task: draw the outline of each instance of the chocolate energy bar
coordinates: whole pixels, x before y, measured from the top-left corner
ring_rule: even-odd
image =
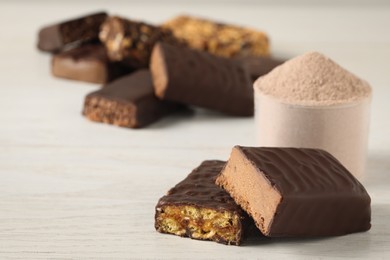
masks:
[[[156,206],[155,223],[156,230],[160,232],[202,240],[210,240],[225,244],[239,245],[250,228],[254,226],[253,220],[242,210],[226,192],[215,184],[215,180],[225,164],[223,161],[210,160],[204,162],[190,173],[184,180],[168,191],[167,195],[161,198]],[[260,231],[256,234],[260,235]]]
[[[371,217],[370,198],[365,189],[344,166],[331,155],[323,150],[298,148],[258,148],[235,146],[232,151],[229,161],[218,177],[216,182],[227,191],[235,200],[254,220],[257,226],[264,235],[271,237],[304,237],[342,235],[354,232],[367,231],[371,226],[370,221]]]
[[[178,110],[184,106],[157,99],[154,94],[150,73],[148,70],[140,70],[132,74],[120,78],[105,86],[101,89],[86,96],[84,105],[83,114],[89,119],[93,121],[106,123],[124,127],[135,128],[141,128],[156,121],[166,115]]]
[[[39,31],[38,40],[38,49],[49,52],[58,52],[66,46],[70,44],[80,43],[90,41],[97,41],[100,27],[103,22],[106,18],[107,14],[103,12],[99,12],[74,19],[62,22],[48,26],[43,28]]]
[[[52,61],[52,74],[57,77],[88,82],[102,84],[109,82],[117,78],[130,73],[134,70],[131,67],[119,62],[113,62],[108,59],[105,48],[100,44],[89,44],[88,45],[84,45],[60,53],[53,56]]]
[[[268,73],[276,67],[282,64],[283,64],[284,61],[269,57],[251,56],[247,56],[243,57],[240,57],[235,59],[242,63],[245,68],[246,68],[250,75],[252,82],[256,81],[259,77],[264,75]]]
[[[100,39],[106,46],[110,59],[114,61],[124,61],[135,67],[140,68],[148,67],[149,63],[150,55],[154,45],[157,41],[161,41],[180,45],[182,44],[173,35],[170,30],[165,29],[145,23],[134,21],[119,17],[113,16],[115,17],[109,17],[104,23],[101,28]]]
[[[156,95],[160,98],[166,100],[170,100],[215,110],[236,116],[252,116],[254,111],[253,104],[253,91],[251,81],[248,73],[241,63],[227,58],[219,57],[200,51],[177,47],[164,43],[158,43],[154,48],[151,59],[151,69]]]
[[[192,48],[209,52],[215,55],[226,57],[251,56],[269,56],[269,41],[267,36],[265,33],[255,30],[247,28],[214,22],[210,20],[187,16],[179,16],[164,23],[163,27],[171,30],[177,38],[184,40]]]

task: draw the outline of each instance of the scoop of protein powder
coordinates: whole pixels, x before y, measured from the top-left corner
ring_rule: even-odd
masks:
[[[261,146],[316,148],[324,149],[334,156],[353,174],[359,179],[363,180],[367,151],[370,107],[372,91],[369,84],[343,68],[327,57],[317,52],[310,52],[292,59],[277,67],[266,75],[261,77],[254,83],[255,95],[255,112],[257,144]]]

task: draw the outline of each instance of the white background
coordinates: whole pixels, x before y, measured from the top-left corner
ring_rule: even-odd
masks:
[[[13,258],[93,258],[161,258],[165,259],[206,258],[238,258],[309,259],[325,257],[343,258],[390,259],[390,193],[389,189],[390,175],[390,61],[390,8],[386,1],[301,1],[293,3],[289,1],[201,1],[195,4],[178,1],[142,1],[138,2],[114,1],[2,1],[0,7],[0,259]],[[50,56],[36,51],[36,35],[39,28],[46,24],[100,9],[132,18],[158,23],[178,14],[189,13],[262,29],[269,34],[272,42],[272,51],[275,56],[289,58],[313,50],[322,52],[372,84],[374,92],[373,99],[366,186],[372,198],[372,229],[368,232],[344,236],[318,239],[297,239],[262,241],[250,241],[241,247],[229,246],[159,234],[154,229],[154,206],[162,195],[205,159],[227,159],[232,145],[255,145],[253,118],[232,118],[211,112],[199,111],[194,115],[181,114],[164,119],[148,128],[137,130],[126,129],[90,122],[80,115],[84,96],[99,87],[91,84],[55,79],[50,74]]]

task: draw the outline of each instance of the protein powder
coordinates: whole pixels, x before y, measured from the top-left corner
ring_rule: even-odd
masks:
[[[288,147],[317,148],[324,149],[333,155],[352,173],[361,181],[364,172],[367,149],[370,104],[371,100],[371,88],[368,83],[341,67],[332,60],[317,52],[310,52],[292,59],[277,67],[268,74],[258,79],[254,84],[255,94],[255,111],[258,145],[263,146]]]

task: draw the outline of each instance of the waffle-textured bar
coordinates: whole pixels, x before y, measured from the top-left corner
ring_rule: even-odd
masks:
[[[155,229],[160,232],[202,240],[210,240],[226,244],[239,245],[242,241],[255,226],[252,219],[242,210],[226,192],[215,184],[215,180],[225,164],[223,161],[209,160],[204,162],[190,173],[184,180],[179,183],[160,199],[156,207],[155,222]],[[257,235],[262,234],[257,231]]]
[[[209,52],[215,55],[227,57],[250,56],[269,56],[269,41],[267,35],[263,32],[248,28],[215,22],[210,20],[188,16],[179,16],[164,23],[163,27],[172,30],[175,36],[180,39],[186,41],[189,47]]]
[[[38,38],[38,42],[37,46],[39,50],[50,52],[57,52],[59,51],[68,45],[73,44],[86,42],[91,41],[97,41],[101,25],[108,15],[104,12],[98,12],[62,22],[44,27],[39,31]]]
[[[166,100],[170,100],[215,110],[228,114],[236,116],[252,116],[254,111],[253,100],[253,93],[252,84],[248,73],[241,63],[231,59],[215,56],[208,53],[190,49],[177,47],[164,43],[158,43],[154,48],[151,59],[151,69],[156,95],[160,98]]]
[[[342,235],[354,232],[367,231],[371,226],[370,221],[371,217],[370,198],[362,184],[336,159],[324,150],[297,148],[259,148],[235,146],[232,151],[230,158],[217,180],[217,184],[224,188],[247,213],[252,216],[257,226],[264,235],[272,237],[304,237]]]
[[[87,45],[83,45],[60,53],[53,56],[52,61],[52,74],[57,77],[75,80],[101,84],[109,82],[124,75],[131,73],[133,70],[131,67],[119,62],[113,62],[108,59],[105,48],[100,44],[89,44]]]
[[[183,107],[182,105],[157,99],[154,94],[150,73],[148,70],[140,70],[132,74],[125,76],[114,81],[105,86],[101,89],[86,96],[84,105],[83,114],[89,119],[93,121],[111,124],[124,127],[135,128],[141,128],[154,122],[166,115],[176,111]]]
[[[157,41],[167,42],[173,44],[181,45],[182,43],[174,37],[170,30],[161,28],[153,25],[142,22],[129,20],[121,17],[114,16],[108,18],[101,27],[101,31],[99,35],[100,40],[104,43],[107,49],[110,59],[114,61],[124,61],[135,67],[141,68],[148,67],[151,52],[154,46]]]

